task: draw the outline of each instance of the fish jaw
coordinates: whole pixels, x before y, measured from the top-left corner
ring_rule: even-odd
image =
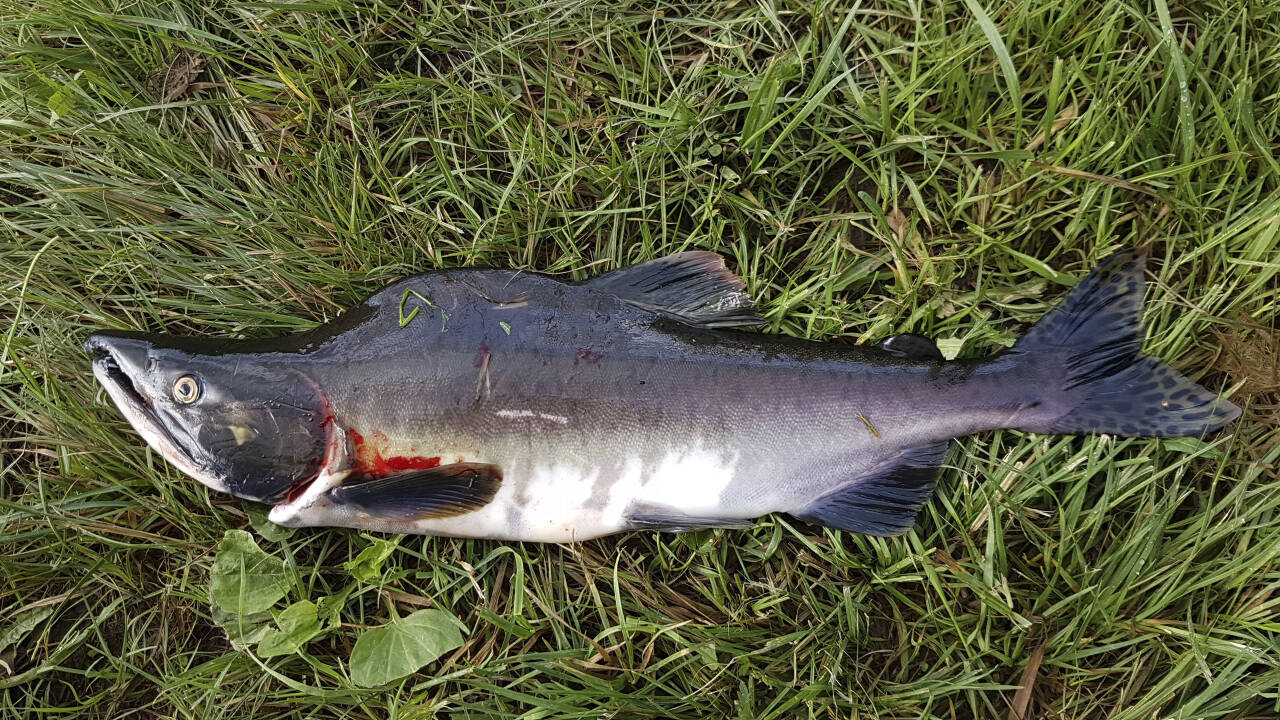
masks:
[[[329,491],[343,483],[352,472],[347,433],[335,423],[330,422],[326,455],[322,466],[316,475],[288,493],[284,501],[276,504],[269,513],[268,519],[275,524],[287,527],[298,527],[312,525],[305,518],[306,511],[318,502],[328,502],[321,500]]]
[[[343,483],[350,473],[349,469],[331,473],[327,468],[321,471],[305,488],[301,494],[296,497],[274,505],[267,516],[272,523],[286,527],[300,527],[309,526],[314,523],[307,521],[307,513],[318,503],[327,503],[324,497],[329,491]]]

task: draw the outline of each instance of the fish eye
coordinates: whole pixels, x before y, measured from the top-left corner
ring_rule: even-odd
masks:
[[[200,397],[201,391],[201,387],[199,382],[193,375],[183,375],[176,380],[172,388],[172,394],[175,400],[183,405],[193,403]]]

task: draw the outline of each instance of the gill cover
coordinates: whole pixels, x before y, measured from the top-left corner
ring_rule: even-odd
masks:
[[[328,405],[323,393],[311,380],[286,362],[292,353],[249,351],[243,344],[134,333],[101,333],[91,336],[84,347],[94,356],[94,372],[124,414],[152,447],[185,472],[210,487],[248,499],[269,502],[279,501],[294,487],[316,477],[324,461],[329,432]]]

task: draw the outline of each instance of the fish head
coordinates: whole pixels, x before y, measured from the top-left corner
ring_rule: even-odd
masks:
[[[326,396],[309,377],[264,353],[237,352],[233,343],[126,332],[107,332],[91,335],[84,347],[93,357],[93,373],[136,431],[171,464],[212,489],[255,501],[275,503],[314,480],[324,465],[333,425]]]

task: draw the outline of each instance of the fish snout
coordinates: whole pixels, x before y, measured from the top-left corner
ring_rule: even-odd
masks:
[[[148,355],[156,345],[138,333],[114,332],[99,332],[92,335],[84,342],[83,349],[97,362],[110,362],[131,378],[136,378],[146,369]]]

